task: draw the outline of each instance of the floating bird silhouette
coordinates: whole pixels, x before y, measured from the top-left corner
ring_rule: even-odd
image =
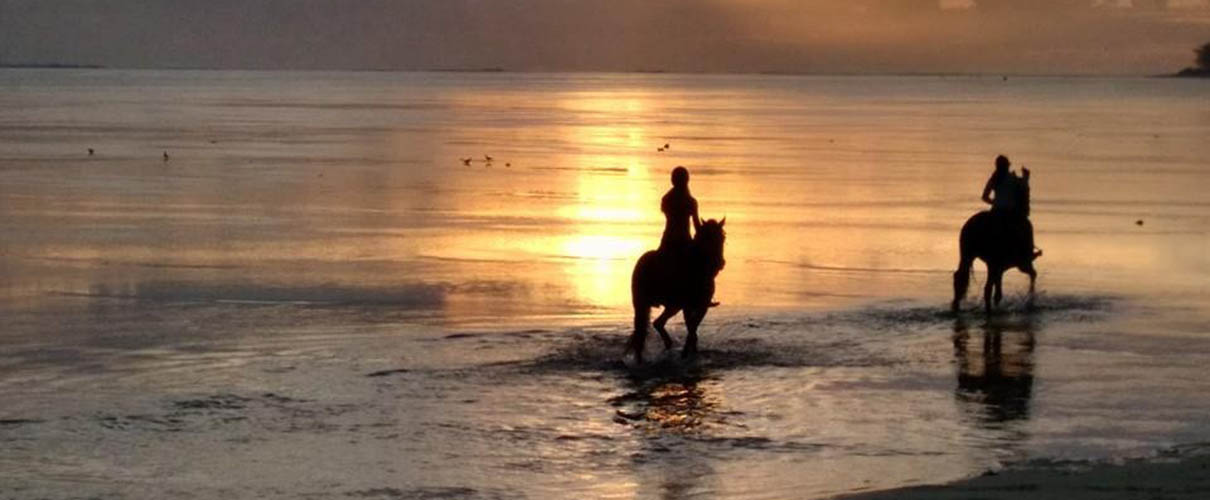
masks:
[[[164,150],[162,157],[164,162],[165,162],[169,161],[169,157],[170,158],[167,152],[165,151]]]
[[[94,150],[93,148],[89,148],[87,149],[89,157],[94,155]]]
[[[469,166],[471,163],[472,159],[470,158],[460,158],[460,160],[465,166]]]
[[[486,162],[490,162],[494,159],[490,156],[485,154],[484,157],[484,161]]]
[[[663,147],[664,150],[666,150],[670,149],[670,145],[669,143],[665,143]]]

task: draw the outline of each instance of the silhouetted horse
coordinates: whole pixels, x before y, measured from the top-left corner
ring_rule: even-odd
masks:
[[[665,328],[666,321],[683,310],[683,317],[688,331],[681,357],[689,357],[697,352],[697,329],[710,307],[715,289],[714,279],[725,265],[723,251],[725,236],[725,217],[722,221],[708,220],[702,224],[684,255],[662,255],[655,251],[648,251],[639,258],[632,275],[632,300],[634,308],[634,330],[627,344],[627,349],[635,351],[636,361],[641,362],[652,307],[663,306],[663,311],[652,323],[664,342],[665,349],[671,349],[674,343]]]
[[[988,272],[984,290],[985,313],[991,314],[993,302],[998,305],[1002,298],[1002,280],[1004,272],[1015,267],[1030,276],[1029,301],[1033,299],[1037,274],[1032,262],[1040,253],[1035,253],[1025,240],[1026,231],[1032,232],[1032,228],[1027,219],[1023,223],[1020,216],[984,211],[972,215],[962,227],[959,240],[960,258],[958,269],[953,275],[954,298],[950,308],[956,312],[968,289],[972,265],[975,257],[985,262]],[[1017,205],[1023,214],[1028,215],[1030,199],[1028,177],[1021,179]]]

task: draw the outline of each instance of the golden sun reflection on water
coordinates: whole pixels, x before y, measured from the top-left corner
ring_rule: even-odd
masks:
[[[630,272],[636,256],[641,255],[645,247],[644,243],[635,238],[597,235],[584,235],[564,240],[563,253],[575,260],[564,269],[579,300],[589,304],[605,307],[619,307],[629,302]]]
[[[604,175],[600,172],[582,171],[577,176],[577,201],[563,208],[558,212],[574,221],[570,235],[561,241],[556,253],[573,261],[563,269],[578,300],[588,304],[604,307],[619,307],[629,303],[629,280],[630,270],[638,256],[658,243],[644,236],[659,221],[652,216],[651,211],[658,213],[658,203],[652,194],[648,169],[636,161],[628,165],[626,175]]]
[[[574,179],[574,202],[559,208],[558,215],[572,221],[569,232],[550,252],[571,260],[563,269],[578,302],[614,309],[630,303],[629,279],[631,268],[641,254],[659,243],[650,234],[658,234],[660,218],[656,178],[647,160],[638,153],[656,141],[645,126],[634,124],[598,124],[570,129],[568,140],[573,143],[589,145],[589,153],[576,158],[577,173]],[[596,113],[617,114],[619,119],[612,123],[625,123],[622,118],[648,107],[642,96],[615,97],[595,95],[566,100],[564,107]]]

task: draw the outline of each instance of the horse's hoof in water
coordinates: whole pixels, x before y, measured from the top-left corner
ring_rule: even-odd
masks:
[[[629,350],[623,354],[623,361],[625,362],[629,359],[633,360],[633,366],[641,366],[644,361],[643,356],[641,350]],[[633,357],[628,357],[627,355],[633,352]]]

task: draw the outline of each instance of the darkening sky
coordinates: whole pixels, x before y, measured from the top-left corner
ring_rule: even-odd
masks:
[[[733,72],[772,71],[824,73],[945,72],[1117,74],[1167,73],[1192,64],[1193,48],[1210,40],[1210,0],[413,0],[0,0],[0,62],[58,62],[126,67],[197,67],[331,69],[420,69],[502,67],[512,70],[637,70]]]

